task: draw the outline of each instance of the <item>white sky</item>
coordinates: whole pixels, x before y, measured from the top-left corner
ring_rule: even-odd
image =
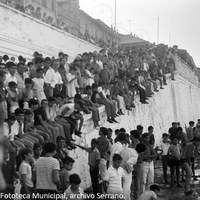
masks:
[[[197,66],[200,67],[200,0],[116,0],[117,4],[117,28],[120,33],[128,34],[131,32],[137,35],[142,38],[151,42],[157,42],[157,29],[158,15],[159,17],[159,42],[169,45],[171,42],[171,46],[176,45],[181,49],[186,49],[193,58]],[[98,18],[105,22],[109,26],[114,25],[115,7],[115,0],[80,0],[80,8],[86,12],[94,18]]]

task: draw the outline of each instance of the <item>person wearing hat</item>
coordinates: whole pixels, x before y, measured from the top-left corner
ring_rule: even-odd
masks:
[[[0,119],[0,130],[3,130],[1,128],[2,125],[3,127],[3,123],[5,119],[7,119],[8,116],[7,109],[6,95],[4,86],[5,76],[6,72],[4,70],[0,70],[0,114],[1,112]],[[1,133],[1,131],[0,132],[0,135],[3,135],[3,133]]]

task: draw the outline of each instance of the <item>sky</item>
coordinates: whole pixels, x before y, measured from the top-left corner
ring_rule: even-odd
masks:
[[[179,49],[186,49],[188,53],[192,56],[195,62],[197,67],[200,67],[200,11],[200,0],[85,0],[80,0],[80,9],[81,9],[96,19],[100,19],[109,26],[114,26],[115,18],[115,1],[116,1],[116,19],[117,29],[119,33],[128,34],[135,34],[139,37],[151,42],[160,43],[166,44],[170,46],[177,45]]]

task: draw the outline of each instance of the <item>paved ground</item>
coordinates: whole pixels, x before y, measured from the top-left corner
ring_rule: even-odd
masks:
[[[184,183],[180,183],[183,187],[181,188],[173,187],[175,188],[170,188],[170,185],[165,185],[163,180],[163,176],[162,167],[161,161],[156,161],[155,164],[155,183],[157,183],[160,185],[161,191],[159,195],[159,200],[200,200],[200,171],[199,164],[197,163],[195,172],[198,179],[199,179],[198,181],[193,181],[193,179],[191,183],[192,187],[192,190],[196,192],[195,193],[194,195],[186,196],[184,195]],[[168,174],[170,174],[169,172]],[[170,181],[170,178],[169,179]]]

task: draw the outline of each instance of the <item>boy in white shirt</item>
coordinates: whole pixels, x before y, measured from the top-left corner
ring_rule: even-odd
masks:
[[[138,200],[157,200],[157,195],[160,191],[160,187],[158,185],[154,184],[150,186],[150,191],[146,191],[142,193],[140,197],[139,196]]]
[[[113,157],[113,161],[112,166],[110,166],[106,172],[104,178],[103,176],[104,186],[105,190],[107,194],[119,194],[119,195],[123,194],[122,182],[125,175],[124,169],[121,167],[120,166],[122,162],[122,157],[118,154],[114,154]]]

